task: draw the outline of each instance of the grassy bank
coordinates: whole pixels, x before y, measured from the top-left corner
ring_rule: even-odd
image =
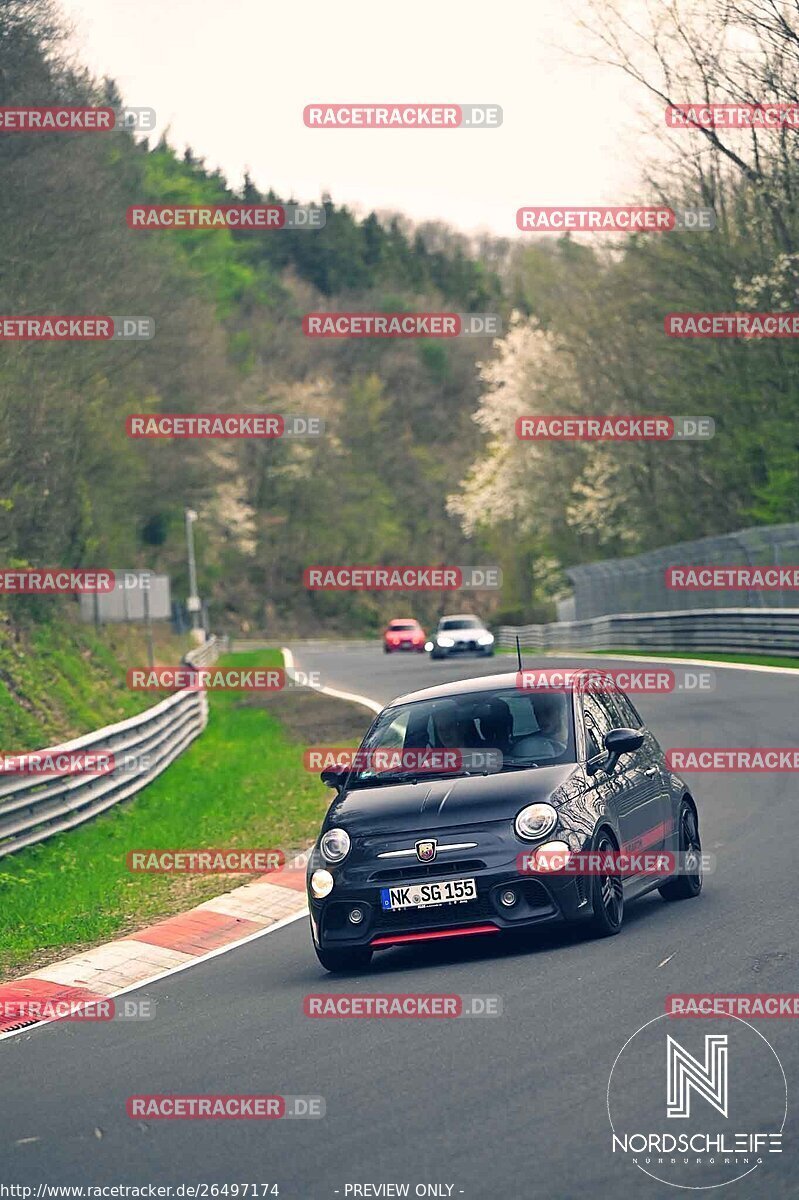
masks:
[[[310,744],[356,744],[371,719],[365,710],[309,691],[270,695],[211,693],[209,727],[167,771],[139,796],[78,829],[0,861],[0,978],[14,977],[54,959],[142,927],[156,919],[180,911],[247,880],[246,876],[161,876],[128,873],[126,862],[127,851],[142,848],[299,848],[315,835],[331,795],[316,776],[303,770],[303,749]],[[228,656],[221,661],[240,666],[277,666],[283,659],[275,650]]]
[[[51,622],[14,625],[0,611],[0,753],[14,753],[55,744],[135,714],[154,703],[151,695],[129,691],[125,683],[126,668],[147,664],[143,630],[134,626],[107,626],[97,632],[91,625],[83,625],[68,611],[55,614]],[[188,638],[180,638],[158,625],[154,631],[156,661],[166,664],[178,662],[191,644]]]

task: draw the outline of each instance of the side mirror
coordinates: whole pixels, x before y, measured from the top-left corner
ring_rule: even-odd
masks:
[[[607,758],[601,765],[608,775],[614,770],[619,758],[622,754],[631,753],[639,749],[644,741],[644,734],[637,730],[622,727],[609,730],[604,737],[604,746],[607,752]]]
[[[340,789],[350,768],[341,764],[338,764],[322,770],[320,775],[321,781],[327,786],[333,788]]]
[[[623,727],[610,730],[605,736],[604,741],[605,749],[611,754],[618,756],[625,753],[631,753],[640,748],[644,741],[644,735],[641,731]]]

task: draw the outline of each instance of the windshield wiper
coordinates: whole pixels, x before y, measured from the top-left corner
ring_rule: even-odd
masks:
[[[373,775],[353,775],[350,780],[349,786],[361,784],[368,786],[385,783],[390,784],[401,782],[408,782],[417,783],[432,779],[474,777],[478,775],[492,774],[496,772],[462,770],[457,772],[451,771],[409,771],[400,772],[378,772]]]

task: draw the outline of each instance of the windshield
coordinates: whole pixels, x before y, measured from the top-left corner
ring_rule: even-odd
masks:
[[[390,623],[389,629],[394,631],[409,630],[417,629],[417,622],[409,622],[395,621]]]
[[[348,786],[361,786],[438,777],[483,774],[576,762],[571,695],[565,692],[523,690],[502,688],[393,706],[383,710],[361,745]]]
[[[483,623],[476,618],[470,618],[443,619],[439,625],[439,630],[452,630],[475,629],[480,629],[484,628]]]

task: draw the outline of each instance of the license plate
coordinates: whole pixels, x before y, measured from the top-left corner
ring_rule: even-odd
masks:
[[[386,888],[381,888],[381,902],[383,910],[397,910],[409,908],[421,908],[453,903],[466,902],[477,898],[476,879],[461,879]]]

